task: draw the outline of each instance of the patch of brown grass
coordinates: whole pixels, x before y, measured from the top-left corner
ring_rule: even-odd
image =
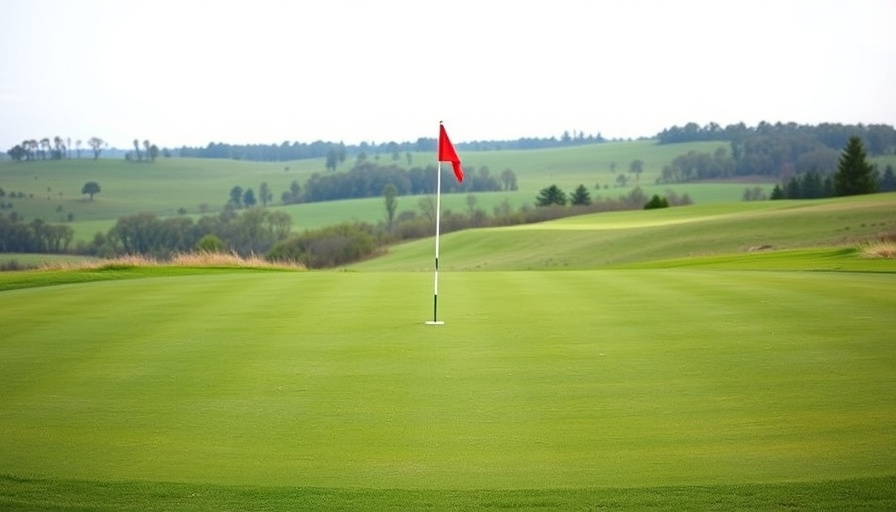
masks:
[[[143,267],[166,266],[199,267],[244,268],[278,269],[283,270],[305,270],[304,265],[292,262],[271,262],[255,255],[245,258],[233,253],[201,252],[180,253],[167,260],[163,260],[141,255],[125,255],[113,259],[76,262],[60,262],[48,263],[40,268],[47,269],[99,269],[119,267]]]
[[[871,258],[896,259],[896,241],[883,241],[873,242],[865,244],[860,247],[862,257]]]

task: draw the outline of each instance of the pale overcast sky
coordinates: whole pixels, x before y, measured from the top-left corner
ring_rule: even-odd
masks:
[[[162,147],[203,146],[210,142],[251,143],[342,141],[347,143],[401,141],[436,136],[442,119],[454,141],[560,136],[566,130],[617,138],[648,136],[674,124],[786,122],[896,123],[896,3],[892,0],[632,0],[620,1],[532,0],[305,0],[301,1],[97,0],[0,0],[0,150],[5,151],[23,139],[59,136],[75,140],[98,136],[117,147],[129,147],[134,138],[148,139]]]

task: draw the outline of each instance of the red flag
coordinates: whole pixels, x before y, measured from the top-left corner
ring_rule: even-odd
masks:
[[[443,162],[452,162],[454,173],[458,182],[462,182],[464,177],[461,162],[449,138],[443,125],[440,123],[440,134],[438,148],[438,161]]]

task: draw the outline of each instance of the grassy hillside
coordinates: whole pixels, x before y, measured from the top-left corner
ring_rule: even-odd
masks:
[[[181,208],[190,215],[219,211],[226,202],[232,187],[252,188],[257,192],[261,182],[267,182],[277,204],[294,179],[303,185],[313,172],[326,172],[324,159],[272,163],[201,159],[160,158],[153,164],[132,163],[121,160],[84,158],[71,160],[21,163],[0,160],[0,185],[7,193],[22,192],[27,197],[20,199],[4,198],[4,202],[12,202],[16,211],[27,219],[42,218],[50,222],[64,222],[71,213],[77,240],[88,240],[98,231],[106,232],[120,216],[141,212],[153,212],[161,216],[176,215]],[[744,187],[759,185],[769,190],[772,183],[704,183],[657,186],[653,184],[663,166],[679,155],[691,150],[711,152],[723,144],[712,142],[658,145],[650,141],[631,141],[542,150],[470,152],[461,155],[470,172],[479,172],[485,166],[494,177],[506,169],[514,170],[518,178],[519,191],[511,193],[477,194],[479,206],[489,210],[505,200],[515,207],[532,203],[539,190],[553,183],[569,192],[580,184],[586,185],[594,196],[614,198],[628,193],[631,187],[616,187],[617,174],[627,174],[631,160],[641,159],[645,164],[640,180],[631,184],[641,186],[648,195],[671,189],[680,195],[687,193],[698,203],[740,201]],[[282,207],[293,217],[297,229],[313,228],[352,219],[376,222],[385,216],[381,198]],[[443,196],[445,209],[466,210],[466,195],[458,194]],[[97,181],[103,190],[91,202],[80,192],[86,181]],[[434,155],[427,153],[411,153],[411,166],[434,165]],[[409,165],[404,155],[394,162],[388,155],[369,155],[383,164]],[[415,210],[419,197],[401,197],[398,210]],[[896,155],[874,159],[880,165],[896,165]]]
[[[141,212],[152,212],[162,216],[176,215],[181,208],[190,215],[219,211],[226,202],[233,187],[252,188],[257,192],[262,181],[268,183],[276,204],[294,179],[303,185],[313,172],[324,172],[324,159],[271,163],[226,160],[161,158],[151,165],[108,159],[85,159],[19,163],[7,161],[0,162],[0,186],[8,193],[25,193],[25,198],[4,198],[4,202],[12,202],[14,210],[27,219],[42,218],[50,222],[64,222],[71,213],[77,240],[89,240],[97,231],[106,232],[120,216]],[[553,183],[569,191],[584,183],[594,196],[615,197],[626,194],[631,189],[614,187],[617,173],[627,173],[630,162],[637,158],[645,161],[645,171],[639,180],[645,191],[652,194],[668,188],[651,185],[663,166],[678,155],[692,149],[712,151],[719,143],[698,143],[660,146],[647,141],[613,143],[558,149],[523,151],[470,152],[463,155],[464,164],[476,172],[486,166],[495,177],[508,168],[517,173],[519,190],[512,193],[479,194],[479,205],[487,210],[506,200],[514,207],[533,203],[538,191]],[[381,198],[282,207],[293,217],[296,229],[307,229],[353,219],[377,222],[385,216]],[[745,184],[690,184],[671,187],[680,194],[687,192],[696,202],[735,201],[740,200]],[[466,195],[443,196],[445,209],[466,210]],[[91,201],[80,191],[87,181],[97,181],[103,190]],[[434,155],[427,153],[413,153],[411,166],[434,165]],[[401,197],[398,210],[417,210],[418,197]],[[407,167],[406,157],[395,161],[381,154],[377,161]],[[610,170],[610,163],[616,163],[616,173]]]
[[[441,240],[440,268],[446,270],[590,269],[663,260],[720,254],[743,254],[761,248],[774,250],[817,247],[852,247],[886,233],[896,233],[896,194],[891,193],[840,199],[709,204],[656,210],[604,213],[573,217],[550,222],[506,228],[471,230],[444,235]],[[434,249],[432,240],[421,240],[393,247],[387,256],[352,265],[355,270],[431,270]],[[893,267],[891,262],[882,262],[878,265]]]
[[[288,188],[292,179],[298,179],[302,184],[310,175],[311,161],[296,164],[245,162],[224,160],[159,158],[155,163],[147,164],[106,159],[94,160],[89,159],[22,163],[0,161],[0,186],[7,192],[23,192],[32,198],[6,200],[14,203],[16,210],[28,218],[42,217],[56,222],[70,212],[75,213],[75,221],[114,220],[123,215],[145,211],[165,215],[175,215],[179,208],[184,208],[190,213],[199,213],[201,204],[206,203],[212,211],[219,211],[229,198],[229,191],[233,186],[252,187],[257,191],[260,183],[266,180],[277,195]],[[97,181],[102,189],[93,202],[81,193],[82,185],[88,181]],[[284,170],[287,165],[291,171]]]

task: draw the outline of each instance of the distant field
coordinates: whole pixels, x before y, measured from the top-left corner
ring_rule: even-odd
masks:
[[[266,163],[226,160],[162,158],[151,164],[130,163],[122,160],[90,159],[21,163],[0,161],[0,186],[7,192],[22,192],[35,197],[22,199],[5,199],[14,204],[16,210],[28,218],[41,217],[54,222],[64,219],[68,212],[75,213],[75,221],[114,220],[123,215],[146,211],[164,215],[176,215],[178,208],[184,208],[189,213],[199,213],[201,204],[206,203],[212,211],[219,211],[228,199],[231,188],[236,185],[257,190],[261,181],[267,181],[279,200],[280,193],[287,189],[294,178],[303,183],[311,173],[312,162],[292,163]],[[86,181],[97,181],[102,189],[93,202],[79,192]],[[287,165],[291,171],[283,171]]]
[[[27,219],[42,218],[50,222],[66,222],[70,213],[77,240],[88,241],[98,232],[106,232],[120,216],[151,211],[161,216],[176,216],[180,209],[193,216],[220,211],[234,186],[258,190],[261,182],[267,182],[274,196],[273,205],[279,204],[281,195],[295,179],[302,186],[314,172],[324,172],[324,159],[271,163],[205,159],[160,158],[155,163],[145,164],[106,159],[94,160],[85,158],[61,161],[17,163],[8,161],[0,162],[0,186],[7,192],[24,193],[26,198],[4,198],[14,205],[14,210]],[[636,141],[546,150],[471,152],[463,154],[464,164],[476,172],[486,166],[494,177],[509,168],[517,174],[519,187],[517,192],[476,194],[479,206],[490,212],[495,205],[507,200],[514,208],[533,203],[540,189],[555,183],[570,193],[580,183],[589,188],[593,197],[615,198],[628,193],[632,187],[615,187],[617,173],[628,174],[629,163],[636,158],[645,161],[645,170],[638,183],[648,194],[661,193],[668,187],[680,194],[688,193],[695,202],[739,201],[746,185],[737,183],[658,186],[652,184],[662,167],[676,156],[691,149],[712,151],[719,143],[656,145],[649,141]],[[311,229],[349,220],[380,221],[385,216],[381,197],[366,199],[279,207],[292,216],[296,230]],[[446,195],[442,196],[446,210],[466,211],[466,194]],[[97,181],[103,190],[91,201],[79,192],[86,181]],[[433,154],[412,153],[412,166],[435,165]],[[399,210],[416,210],[420,197],[399,197]],[[405,167],[408,161],[403,156],[394,164]],[[394,162],[381,154],[379,161],[387,165]],[[615,162],[616,172],[609,170]]]
[[[465,165],[478,169],[483,166],[487,166],[492,174],[497,175],[506,168],[512,169],[520,178],[520,190],[534,197],[540,189],[554,183],[570,191],[580,183],[592,190],[597,183],[614,188],[618,173],[634,178],[628,171],[633,160],[638,159],[644,161],[644,171],[639,180],[642,185],[652,184],[660,174],[663,167],[668,164],[676,157],[689,151],[713,152],[716,148],[727,144],[719,142],[706,142],[659,145],[651,141],[632,141],[539,150],[519,151],[468,152],[461,155]]]

